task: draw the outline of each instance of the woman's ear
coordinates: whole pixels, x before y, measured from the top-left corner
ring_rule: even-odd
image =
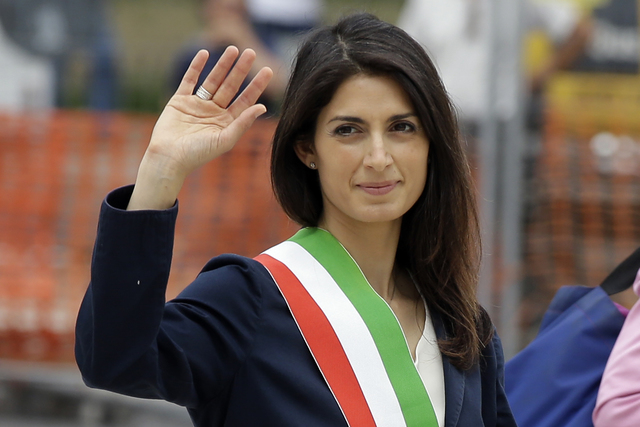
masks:
[[[316,169],[317,159],[313,143],[309,141],[304,141],[300,140],[295,143],[294,148],[297,156],[301,161],[304,164],[312,169]]]

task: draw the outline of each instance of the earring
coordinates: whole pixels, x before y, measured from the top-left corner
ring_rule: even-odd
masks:
[[[310,168],[315,170],[317,166],[316,166],[315,162],[311,162],[309,165]]]

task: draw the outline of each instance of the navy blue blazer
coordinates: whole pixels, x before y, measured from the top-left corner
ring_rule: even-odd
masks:
[[[208,262],[195,280],[173,300],[165,303],[165,293],[171,261],[177,206],[165,211],[124,211],[133,187],[125,187],[112,192],[102,205],[91,270],[91,281],[80,309],[76,327],[76,359],[86,385],[136,397],[164,399],[187,407],[195,426],[287,426],[324,427],[347,426],[343,416],[315,363],[281,295],[266,269],[254,260],[234,255],[219,256]],[[459,371],[443,356],[446,400],[445,427],[516,426],[503,389],[503,356],[499,339],[496,335],[484,350],[480,364],[469,371]],[[443,334],[442,322],[434,318],[437,334]]]

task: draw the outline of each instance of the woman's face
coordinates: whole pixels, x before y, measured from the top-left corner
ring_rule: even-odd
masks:
[[[315,163],[319,174],[324,205],[323,215],[320,222],[321,227],[333,220],[349,223],[354,221],[367,223],[399,221],[418,199],[424,188],[426,180],[429,143],[410,100],[399,84],[389,77],[361,75],[350,77],[338,88],[331,101],[321,112],[318,118],[313,145],[305,150],[298,147],[298,155],[305,164]]]

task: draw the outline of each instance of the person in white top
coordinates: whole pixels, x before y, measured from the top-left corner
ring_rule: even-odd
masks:
[[[487,28],[489,17],[489,0],[406,0],[397,24],[424,46],[436,64],[447,90],[458,109],[462,121],[477,125],[483,114],[488,81],[489,33]],[[539,90],[554,71],[567,67],[580,55],[588,37],[588,20],[582,16],[574,4],[566,1],[535,2],[530,0],[525,2],[524,18],[527,30],[539,29],[545,32],[556,46],[555,55],[537,75],[530,77],[529,87],[534,91]],[[504,74],[518,72],[500,67],[500,81],[512,82],[499,95],[497,110],[500,119],[507,119],[513,114],[516,107],[513,94],[517,89],[517,81]]]
[[[324,7],[324,0],[246,0],[247,7],[251,20],[263,42],[278,55],[285,64],[289,65],[293,59],[303,36],[309,31],[320,24]]]
[[[4,31],[0,22],[0,110],[9,111],[19,111],[52,108],[54,104],[55,82],[55,74],[52,61],[44,57],[39,57],[24,50],[10,40]]]

